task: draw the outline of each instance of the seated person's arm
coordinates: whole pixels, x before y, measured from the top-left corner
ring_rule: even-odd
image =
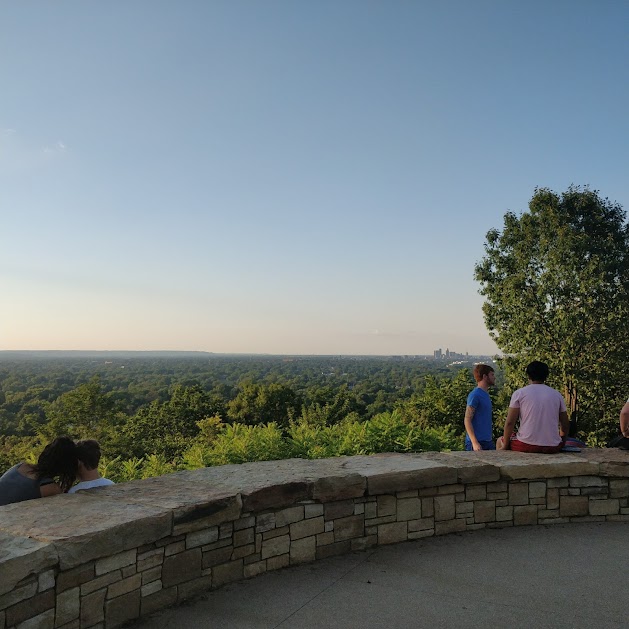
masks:
[[[56,482],[50,482],[46,484],[40,485],[40,493],[41,497],[46,497],[54,495],[61,494],[61,488]]]
[[[565,439],[569,434],[570,422],[566,411],[561,411],[559,414],[560,432],[560,436]]]
[[[482,448],[475,435],[475,434],[472,422],[476,409],[473,407],[468,405],[465,412],[464,423],[465,429],[468,435],[472,445],[474,451],[478,451],[482,450]]]
[[[623,437],[629,438],[629,400],[623,407],[620,414],[620,429]]]
[[[505,423],[503,435],[503,449],[510,449],[510,440],[514,430],[520,412],[518,408],[509,407]]]

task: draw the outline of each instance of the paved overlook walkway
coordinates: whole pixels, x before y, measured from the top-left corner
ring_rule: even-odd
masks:
[[[319,561],[263,575],[252,580],[231,584],[192,602],[160,612],[131,625],[131,629],[211,629],[276,629],[343,628],[371,629],[480,627],[505,628],[616,628],[629,626],[625,592],[629,584],[629,524],[608,522],[599,524],[576,524],[484,530],[413,541]]]

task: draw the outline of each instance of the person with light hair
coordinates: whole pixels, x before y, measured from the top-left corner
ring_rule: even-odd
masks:
[[[492,404],[488,391],[489,387],[495,384],[495,373],[493,367],[483,364],[475,364],[473,374],[478,386],[468,394],[464,423],[466,432],[465,449],[469,451],[494,450],[495,446],[493,441]]]

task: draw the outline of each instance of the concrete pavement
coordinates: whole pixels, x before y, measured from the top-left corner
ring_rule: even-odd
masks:
[[[132,624],[133,629],[211,629],[272,629],[351,628],[370,629],[478,627],[555,628],[595,627],[599,629],[627,627],[629,620],[623,593],[629,582],[628,523],[605,522],[484,530],[407,542],[288,568],[224,587],[186,604],[160,612]]]

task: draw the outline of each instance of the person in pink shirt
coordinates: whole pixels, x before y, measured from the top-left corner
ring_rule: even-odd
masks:
[[[530,384],[513,392],[509,406],[503,434],[496,444],[497,449],[510,449],[521,452],[554,453],[561,451],[569,429],[569,422],[565,402],[561,393],[544,384],[549,374],[549,368],[544,362],[534,361],[525,368]],[[519,418],[520,424],[517,435],[513,435],[516,423]]]

